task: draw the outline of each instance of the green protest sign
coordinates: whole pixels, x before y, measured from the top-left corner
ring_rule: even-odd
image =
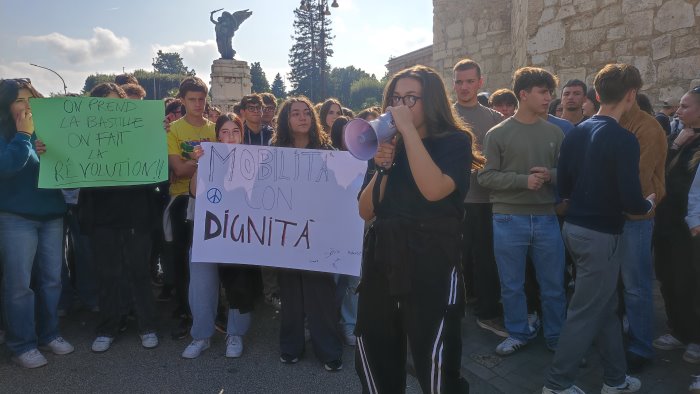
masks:
[[[89,97],[64,97],[60,98],[39,98],[30,100],[37,138],[43,141],[47,148],[40,161],[39,188],[70,188],[148,184],[167,180],[168,172],[166,134],[163,128],[163,103],[156,100],[138,100]]]

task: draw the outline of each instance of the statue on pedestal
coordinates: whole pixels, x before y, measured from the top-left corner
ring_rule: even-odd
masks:
[[[236,52],[232,47],[232,40],[235,33],[243,22],[253,14],[248,9],[235,12],[232,14],[225,11],[215,21],[212,15],[224,9],[219,9],[211,12],[210,17],[211,22],[215,24],[215,31],[218,50],[221,55],[221,59],[233,59]]]

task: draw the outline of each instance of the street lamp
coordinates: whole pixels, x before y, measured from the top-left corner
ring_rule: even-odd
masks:
[[[320,76],[321,80],[320,98],[325,98],[326,92],[326,86],[325,69],[326,59],[325,42],[326,38],[325,25],[325,17],[331,15],[328,3],[328,0],[301,0],[299,8],[304,11],[309,12],[310,20],[309,18],[310,23],[312,64],[316,64],[316,42],[314,20],[314,10],[318,10],[318,15],[321,21],[320,44],[320,50],[319,54],[321,58]],[[330,7],[337,8],[339,7],[338,1],[334,0],[330,6]],[[312,97],[313,95],[313,83],[311,88]],[[310,98],[314,101],[314,97]]]
[[[67,95],[67,87],[63,78],[62,76],[55,71],[47,67],[42,66],[30,63],[31,66],[34,66],[40,68],[45,69],[52,72],[60,78],[63,84],[64,92],[65,95]]]

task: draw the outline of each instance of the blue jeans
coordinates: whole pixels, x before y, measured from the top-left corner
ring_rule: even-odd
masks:
[[[211,338],[215,330],[215,320],[217,312],[220,285],[218,264],[194,262],[190,262],[189,292],[188,297],[193,319],[190,333],[193,339],[199,340]],[[229,309],[227,325],[227,335],[244,336],[247,332],[251,323],[251,312],[241,313],[239,309]]]
[[[493,213],[494,251],[500,279],[505,326],[510,336],[526,343],[530,334],[527,316],[527,303],[524,289],[526,260],[527,254],[532,258],[540,288],[543,317],[544,334],[548,347],[555,349],[566,314],[566,301],[564,285],[564,247],[556,215],[515,215]]]
[[[643,220],[627,220],[623,230],[620,254],[621,264],[621,272],[624,289],[623,294],[626,315],[629,322],[629,338],[628,351],[646,358],[653,358],[654,354],[652,343],[654,332],[653,297],[652,293],[653,281],[653,274],[651,248],[653,227],[653,218]]]
[[[349,275],[337,275],[336,280],[337,285],[336,290],[336,297],[337,301],[340,306],[341,322],[345,334],[353,333],[355,328],[357,317],[358,295],[356,291],[360,279],[361,278]]]
[[[20,216],[2,212],[0,216],[0,261],[3,273],[1,287],[4,319],[7,331],[6,342],[8,347],[16,356],[36,348],[39,344],[46,344],[59,336],[57,310],[61,289],[61,266],[63,223],[63,218],[41,221],[31,220]]]

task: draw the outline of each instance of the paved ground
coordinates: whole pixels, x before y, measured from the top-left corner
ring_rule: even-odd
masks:
[[[544,375],[551,361],[553,354],[546,349],[541,333],[534,343],[529,344],[518,352],[508,357],[501,357],[495,354],[494,349],[502,339],[480,328],[475,323],[474,317],[470,315],[463,321],[463,336],[464,340],[462,365],[463,371],[475,375],[481,380],[480,393],[505,393],[509,394],[530,393],[540,393],[543,383]],[[641,379],[643,387],[640,393],[668,394],[677,393],[686,393],[691,380],[689,375],[700,373],[700,365],[692,365],[682,360],[682,350],[675,351],[659,351],[653,364],[636,376]],[[596,351],[590,351],[588,358],[588,366],[582,369],[576,384],[587,393],[599,393],[602,386],[602,371]],[[664,308],[662,299],[657,287],[655,293],[655,319],[657,334],[666,333]]]
[[[296,365],[282,365],[278,359],[278,321],[273,309],[261,304],[255,314],[243,357],[239,359],[224,358],[224,336],[216,333],[211,347],[197,360],[186,360],[179,357],[188,340],[174,341],[165,334],[158,349],[142,350],[133,323],[106,354],[95,354],[90,351],[95,322],[91,312],[75,312],[61,321],[64,336],[76,346],[76,353],[66,356],[47,355],[49,366],[36,370],[26,370],[11,364],[9,350],[0,345],[0,393],[147,393],[160,392],[185,393],[279,393],[358,393],[361,387],[354,371],[353,348],[345,347],[343,372],[327,373],[308,347],[306,356]],[[546,350],[541,338],[510,357],[500,358],[493,351],[501,339],[478,328],[471,313],[463,322],[463,373],[470,382],[473,393],[540,393],[543,375],[553,355]],[[700,373],[700,365],[693,366],[681,360],[682,351],[660,352],[654,365],[639,376],[644,384],[642,393],[685,393],[692,373]],[[601,374],[597,357],[593,352],[589,358],[589,366],[582,370],[578,385],[588,392],[600,392]],[[168,334],[176,322],[167,316],[173,305],[161,304],[163,333]],[[657,293],[657,324],[659,332],[663,331],[663,308]],[[409,375],[407,393],[420,393],[415,379]]]

